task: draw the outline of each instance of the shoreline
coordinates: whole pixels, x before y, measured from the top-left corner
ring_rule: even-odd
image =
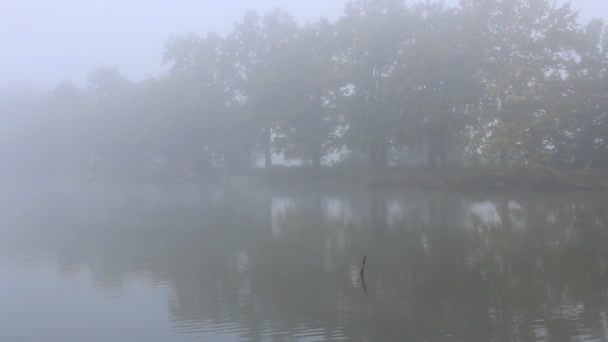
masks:
[[[273,185],[306,184],[346,184],[362,186],[372,189],[398,189],[476,191],[503,191],[520,190],[543,191],[586,191],[591,192],[608,191],[608,170],[532,170],[511,168],[505,169],[475,168],[432,169],[426,168],[400,168],[392,167],[380,169],[362,169],[331,167],[321,169],[289,168],[278,168],[267,170],[255,170],[251,175],[267,184]]]
[[[279,166],[266,169],[249,169],[237,171],[214,169],[207,172],[199,172],[198,176],[186,179],[175,175],[152,175],[135,172],[88,176],[81,175],[7,176],[4,180],[33,183],[80,182],[119,182],[127,184],[178,184],[196,186],[229,187],[239,189],[260,185],[267,187],[282,187],[294,186],[301,187],[354,188],[374,190],[401,190],[405,189],[420,190],[480,192],[493,191],[507,192],[516,191],[568,192],[608,192],[608,170],[600,169],[557,170],[542,169],[532,170],[520,168],[455,168],[441,169],[396,167],[378,168],[362,168],[331,166],[315,169],[308,167],[283,167]]]

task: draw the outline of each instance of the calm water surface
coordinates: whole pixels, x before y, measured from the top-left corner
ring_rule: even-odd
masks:
[[[336,340],[373,341],[608,341],[608,202],[603,195],[515,195],[467,196],[447,193],[336,191],[294,189],[290,191],[223,191],[181,186],[91,184],[3,184],[0,193],[0,341],[313,341]],[[359,276],[362,256],[368,255],[364,284]]]

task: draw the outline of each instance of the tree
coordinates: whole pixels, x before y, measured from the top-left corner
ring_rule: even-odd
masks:
[[[167,81],[173,104],[172,112],[168,113],[172,130],[171,135],[178,138],[171,148],[179,161],[192,156],[198,165],[204,168],[215,166],[226,166],[234,139],[238,138],[231,130],[235,114],[233,107],[234,96],[230,83],[234,69],[228,56],[224,39],[213,33],[203,39],[195,35],[174,38],[168,42],[165,55],[165,62],[171,65]]]
[[[83,114],[89,123],[85,129],[87,136],[87,143],[90,147],[90,153],[92,158],[103,160],[106,167],[103,171],[115,174],[133,173],[136,169],[139,161],[139,153],[134,139],[136,130],[143,120],[137,99],[134,95],[137,85],[122,75],[116,67],[105,66],[94,70],[87,77],[86,91],[90,101],[90,109]]]
[[[402,110],[402,141],[411,144],[424,144],[427,149],[429,166],[433,167],[437,165],[446,166],[449,146],[462,145],[455,143],[463,132],[469,120],[469,110],[478,100],[481,93],[481,84],[475,69],[479,59],[468,46],[463,28],[464,17],[454,9],[445,8],[440,4],[420,4],[413,8],[411,36],[402,46],[402,57],[391,81],[398,93]]]
[[[241,23],[237,24],[228,38],[229,51],[233,65],[236,69],[234,86],[235,95],[242,107],[247,125],[247,132],[258,138],[262,147],[266,167],[270,167],[272,163],[272,139],[273,133],[277,128],[278,120],[283,114],[276,105],[277,97],[277,84],[271,75],[273,67],[272,63],[293,39],[299,30],[298,26],[289,14],[279,11],[275,11],[261,17],[256,12],[250,12],[245,15]]]
[[[481,154],[481,158],[491,161],[497,157],[503,167],[512,162],[527,163],[532,161],[531,156],[542,157],[537,153],[532,153],[524,142],[537,144],[531,149],[537,152],[546,150],[545,139],[539,138],[536,130],[530,127],[530,123],[536,125],[547,118],[548,110],[544,101],[544,90],[552,82],[561,78],[570,57],[569,38],[576,29],[576,13],[571,12],[569,2],[560,7],[545,0],[534,1],[514,0],[461,0],[462,13],[466,16],[466,33],[473,40],[469,43],[483,59],[478,70],[485,87],[485,94],[478,107],[479,118],[470,150]]]
[[[54,166],[56,171],[71,174],[84,172],[84,166],[93,152],[92,137],[101,136],[111,133],[107,132],[95,131],[91,129],[88,114],[92,109],[91,98],[87,92],[68,81],[63,81],[56,86],[50,94],[49,104],[46,110],[50,119],[47,127],[45,136],[49,141],[50,156],[52,156],[52,161],[49,166]]]
[[[344,137],[347,146],[352,150],[368,150],[370,165],[375,166],[384,166],[388,163],[386,156],[400,122],[400,112],[390,87],[388,80],[395,71],[400,62],[402,51],[402,42],[407,39],[409,12],[402,1],[391,1],[366,0],[362,1],[352,1],[347,4],[344,17],[337,22],[338,47],[342,48],[336,58],[342,63],[345,77],[341,101],[346,121]]]
[[[336,63],[333,58],[333,26],[325,20],[301,30],[297,37],[292,40],[272,62],[271,81],[271,88],[275,89],[275,104],[283,113],[277,126],[276,149],[288,158],[310,158],[313,167],[317,168],[321,166],[322,158],[329,152],[335,149],[337,141],[336,136],[337,130],[336,121],[332,107],[340,82]]]
[[[560,102],[560,110],[556,116],[557,123],[551,133],[555,136],[554,140],[556,163],[580,167],[591,166],[608,167],[608,30],[600,20],[590,22],[575,38],[577,60],[570,63],[567,69],[567,76],[563,93],[568,95],[562,98]]]

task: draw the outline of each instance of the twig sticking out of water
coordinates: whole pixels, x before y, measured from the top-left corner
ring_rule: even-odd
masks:
[[[366,256],[363,257],[362,265],[360,273],[361,280],[363,287],[364,293],[367,294],[367,288],[366,286],[364,274],[366,262]]]
[[[361,278],[364,278],[364,274],[366,262],[366,256],[363,257],[363,258],[361,270],[360,272]]]

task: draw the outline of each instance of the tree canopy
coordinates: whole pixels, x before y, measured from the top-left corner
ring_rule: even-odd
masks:
[[[399,0],[352,0],[346,4],[343,16],[332,22],[324,19],[300,26],[288,13],[277,11],[262,15],[250,11],[224,36],[213,33],[180,35],[167,41],[164,56],[166,74],[139,82],[128,81],[115,67],[101,67],[91,72],[83,88],[65,81],[49,92],[16,88],[0,93],[1,129],[0,155],[8,168],[14,165],[62,172],[105,168],[109,172],[140,171],[150,162],[162,165],[168,172],[181,173],[185,167],[202,172],[219,168],[234,169],[251,167],[259,160],[271,167],[273,154],[303,162],[317,168],[328,162],[362,156],[372,168],[403,163],[403,158],[388,158],[392,151],[415,151],[426,154],[429,167],[443,167],[455,161],[472,165],[509,165],[565,167],[607,167],[608,159],[608,28],[599,19],[582,24],[569,2],[561,5],[549,0],[461,0],[459,7],[446,7],[440,2],[425,2],[411,5]]]

